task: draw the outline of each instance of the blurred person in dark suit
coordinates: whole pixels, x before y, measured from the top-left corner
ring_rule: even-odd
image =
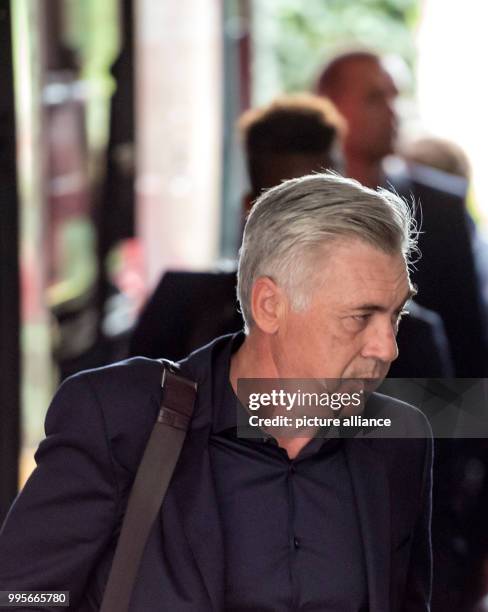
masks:
[[[306,94],[279,97],[267,107],[247,111],[241,118],[240,122],[251,189],[244,199],[243,209],[247,213],[260,193],[284,180],[328,168],[340,169],[342,165],[342,152],[341,143],[344,132],[344,122],[332,104],[325,100]],[[237,307],[235,271],[223,272],[169,272],[165,274],[143,310],[131,340],[130,354],[156,357],[164,355],[177,359],[220,335],[242,329],[243,321]],[[436,314],[410,301],[408,308],[411,316],[404,318],[398,334],[399,357],[390,367],[390,377],[444,377],[453,374],[448,345],[441,320]]]
[[[450,176],[443,180],[449,180],[452,190],[464,194],[465,202],[470,196],[471,166],[470,161],[465,151],[456,142],[435,136],[423,136],[403,142],[398,153],[414,168],[420,165],[439,170]],[[488,239],[486,235],[486,231],[480,230],[468,209],[467,216],[476,265],[481,285],[485,317],[485,328],[488,328]]]
[[[366,51],[353,51],[338,56],[330,61],[317,80],[317,92],[331,99],[345,118],[348,126],[344,140],[346,174],[371,187],[391,185],[398,193],[419,203],[417,214],[423,228],[418,243],[423,258],[414,265],[413,280],[419,288],[418,302],[439,313],[444,322],[452,353],[456,375],[462,377],[484,377],[488,371],[488,356],[481,289],[475,266],[465,207],[465,192],[454,184],[445,173],[427,167],[398,165],[395,173],[386,173],[383,164],[384,159],[395,151],[398,121],[394,106],[398,91],[392,78],[376,54]]]
[[[464,565],[468,583],[466,589],[474,593],[473,599],[481,597],[485,600],[476,608],[477,612],[488,609],[488,532],[485,526],[485,518],[488,513],[488,440],[457,440],[450,445],[444,441],[437,445],[436,453],[437,461],[442,462],[445,472],[442,486],[446,489],[445,500],[452,491],[451,479],[459,483],[453,503],[444,505],[445,530],[450,528],[449,522],[454,519],[458,524],[466,523],[465,516],[471,514],[468,528],[468,537],[458,539],[455,552],[459,565]],[[434,136],[424,136],[402,142],[399,152],[409,165],[434,168],[447,174],[444,180],[449,180],[453,190],[468,196],[471,176],[471,165],[466,152],[456,143],[446,139]],[[486,239],[478,229],[474,220],[467,210],[470,231],[479,277],[482,284],[484,304],[488,304],[488,245]],[[466,562],[466,549],[470,549],[470,559]],[[453,453],[453,445],[457,446]],[[469,609],[469,601],[465,605]],[[435,490],[440,486],[436,483]]]
[[[383,163],[386,157],[395,152],[398,120],[395,110],[395,102],[398,92],[393,79],[376,54],[366,51],[352,51],[338,56],[330,61],[319,76],[316,88],[319,93],[332,99],[348,123],[344,146],[347,174],[370,186],[392,185],[398,193],[407,198],[412,197],[421,204],[417,211],[422,231],[418,243],[423,257],[415,266],[412,277],[419,289],[418,300],[441,315],[445,325],[454,361],[456,375],[460,377],[484,377],[487,371],[487,356],[483,310],[479,279],[476,272],[465,205],[466,182],[439,170],[416,164],[398,164],[396,173],[386,173]],[[434,574],[432,608],[433,612],[469,610],[478,593],[479,568],[484,554],[479,544],[486,541],[486,493],[488,486],[486,444],[485,440],[459,440],[435,439],[433,506],[433,532]]]

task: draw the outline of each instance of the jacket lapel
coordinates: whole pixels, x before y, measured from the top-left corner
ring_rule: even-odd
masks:
[[[389,489],[387,472],[379,454],[370,447],[370,441],[358,439],[346,439],[345,444],[346,455],[359,515],[359,521],[365,556],[369,597],[369,608],[377,612],[389,612],[390,561],[391,537]]]

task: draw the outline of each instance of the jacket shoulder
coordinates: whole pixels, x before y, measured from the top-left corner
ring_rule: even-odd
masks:
[[[144,394],[156,384],[161,381],[162,371],[162,366],[159,360],[142,357],[134,357],[105,366],[79,372],[69,377],[63,384],[81,383],[89,385],[98,392],[105,390],[118,395],[123,395],[127,392],[132,392]]]
[[[159,361],[140,357],[136,357],[106,366],[78,373],[66,380],[56,394],[65,400],[60,402],[62,411],[68,403],[75,405],[80,414],[79,419],[89,420],[94,409],[100,414],[108,446],[117,464],[133,473],[136,470],[159,411],[161,399],[161,386],[163,367]],[[55,417],[48,412],[46,423],[46,432],[49,427],[49,419]]]
[[[426,417],[419,409],[408,403],[385,394],[377,392],[373,393],[367,404],[368,414],[373,417],[380,415],[391,420],[394,430],[400,437],[409,438],[421,438],[432,439],[432,433],[430,425]]]

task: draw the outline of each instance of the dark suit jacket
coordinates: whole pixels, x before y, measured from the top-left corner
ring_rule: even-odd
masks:
[[[387,177],[388,185],[392,185],[398,193],[411,201],[412,195],[419,206],[416,215],[421,225],[421,233],[419,237],[419,246],[422,256],[413,273],[413,280],[419,289],[417,301],[424,306],[437,312],[443,320],[452,354],[456,377],[485,377],[488,371],[488,354],[480,284],[476,272],[464,199],[464,184],[443,172],[420,166]]]
[[[236,297],[236,272],[169,272],[164,274],[145,306],[132,334],[129,350],[129,355],[156,358],[163,356],[176,360],[182,358],[187,354],[218,336],[239,331],[244,327]],[[397,339],[400,355],[390,368],[389,377],[425,377],[440,378],[452,376],[453,370],[448,343],[441,319],[433,312],[412,303],[407,307],[411,314],[402,320]]]
[[[103,591],[132,480],[159,409],[161,369],[160,363],[142,357],[74,376],[62,385],[50,408],[46,421],[46,436],[36,455],[38,466],[13,506],[0,535],[0,589],[70,590],[73,609],[96,610]],[[377,394],[367,404],[375,411],[395,417],[403,434],[423,436],[415,439],[345,439],[344,446],[356,500],[364,549],[370,612],[427,612],[430,587],[430,552],[429,531],[432,446],[427,423],[417,409]],[[194,417],[158,520],[150,533],[130,609],[137,611],[206,612],[224,610],[224,564],[222,533],[209,459],[208,444],[212,414],[212,363],[219,351],[225,350],[230,340],[227,336],[183,361],[183,372],[200,383]]]

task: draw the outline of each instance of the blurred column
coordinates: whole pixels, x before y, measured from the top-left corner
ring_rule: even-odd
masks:
[[[136,191],[137,205],[137,231],[145,251],[146,272],[148,284],[152,287],[165,268],[205,268],[212,264],[218,253],[219,233],[222,75],[221,68],[221,2],[217,0],[179,0],[175,2],[155,2],[151,0],[136,2],[136,117],[137,175]]]
[[[46,304],[47,268],[47,218],[45,173],[46,169],[44,108],[42,103],[43,75],[46,59],[43,43],[46,3],[27,0],[16,0],[11,6],[13,20],[16,111],[17,129],[17,162],[20,203],[21,326],[21,352],[22,374],[21,400],[22,404],[22,449],[20,465],[20,485],[24,482],[34,465],[33,454],[42,434],[44,416],[54,387],[54,372],[51,351],[51,339],[50,316]]]
[[[223,206],[221,228],[221,256],[223,260],[233,262],[240,246],[243,221],[242,212],[242,197],[248,190],[247,174],[236,124],[239,117],[250,105],[251,71],[251,53],[250,9],[249,0],[228,0],[223,5],[223,43],[224,47],[223,68],[224,89],[223,114],[223,140],[222,163],[223,172],[222,181],[222,200]]]
[[[2,83],[2,94],[0,98],[0,293],[0,487],[0,524],[17,490],[20,408],[20,373],[19,316],[18,211],[18,201],[16,171],[16,147],[11,20],[10,4],[8,0],[0,0],[0,83]]]

